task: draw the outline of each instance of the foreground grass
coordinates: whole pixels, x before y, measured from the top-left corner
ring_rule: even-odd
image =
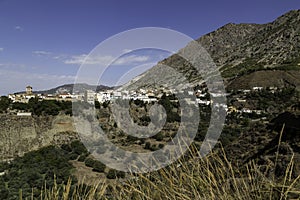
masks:
[[[80,184],[75,188],[71,188],[71,181],[59,188],[56,184],[50,189],[45,189],[41,194],[41,198],[46,200],[59,199],[117,199],[173,199],[238,199],[242,200],[255,199],[300,199],[300,176],[296,177],[292,176],[293,170],[293,156],[286,168],[285,177],[275,178],[275,176],[265,175],[260,166],[253,162],[249,163],[242,167],[235,165],[227,160],[225,153],[212,153],[203,159],[196,156],[197,154],[191,152],[192,157],[188,161],[185,159],[181,159],[175,163],[168,167],[152,173],[133,175],[129,175],[127,180],[123,182],[116,180],[114,184],[109,185],[105,183],[100,184],[96,184],[92,187],[84,187],[84,184]]]

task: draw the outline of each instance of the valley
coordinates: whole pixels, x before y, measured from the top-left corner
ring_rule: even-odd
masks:
[[[122,86],[111,87],[82,84],[66,84],[49,90],[33,91],[31,86],[24,92],[19,92],[0,97],[0,199],[33,198],[49,195],[49,200],[53,195],[68,196],[72,199],[161,199],[168,194],[171,199],[186,199],[199,198],[220,199],[299,199],[300,154],[300,10],[293,10],[269,23],[263,24],[228,24],[195,40],[204,47],[215,63],[223,79],[212,84],[217,86],[224,85],[225,92],[219,90],[211,92],[208,84],[191,63],[180,57],[180,52],[189,51],[189,45],[169,57],[162,60],[150,69]],[[127,155],[116,149],[143,154],[159,151],[171,143],[182,126],[183,115],[194,116],[192,110],[188,115],[182,111],[187,106],[197,107],[200,120],[195,125],[190,117],[184,128],[197,127],[197,131],[192,143],[179,159],[164,168],[142,174],[119,171],[109,167],[97,159],[95,155],[106,155],[109,145],[99,138],[106,137],[112,145],[110,149],[113,153],[109,154],[109,159],[120,162]],[[205,158],[201,154],[201,146],[205,141],[208,130],[216,131],[221,124],[210,123],[218,118],[212,111],[218,111],[226,116],[220,138],[208,138],[217,144]],[[125,131],[124,127],[135,133],[152,123],[153,119],[159,121],[165,118],[165,123],[157,134],[147,138],[133,136]],[[156,112],[151,117],[151,108],[161,104],[167,116]],[[191,88],[186,87],[174,72],[178,72],[191,84]],[[101,137],[90,135],[89,130],[94,133],[101,128]],[[85,123],[78,125],[76,119],[83,119]],[[126,107],[130,120],[122,112]],[[134,123],[141,129],[132,129]],[[219,103],[219,98],[227,101]],[[93,144],[92,148],[85,144]],[[94,130],[91,124],[98,128]],[[163,66],[172,67],[168,69]]]

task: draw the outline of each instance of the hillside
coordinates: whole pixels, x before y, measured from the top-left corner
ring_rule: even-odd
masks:
[[[75,84],[65,84],[48,90],[34,91],[34,93],[45,94],[53,94],[70,93],[84,93],[85,90],[93,90],[97,92],[99,91],[106,90],[114,88],[112,87],[101,85],[95,86],[97,85],[89,85],[85,83],[77,83],[76,86],[76,91],[73,91],[74,85]],[[24,93],[24,91],[22,92],[18,92],[15,94],[20,93]]]
[[[196,40],[206,49],[220,70],[226,84],[231,85],[231,89],[240,89],[240,85],[235,82],[245,82],[249,79],[246,75],[250,74],[257,71],[269,71],[268,78],[271,83],[276,83],[275,86],[279,87],[283,87],[289,84],[296,86],[300,86],[298,81],[300,77],[298,72],[294,73],[300,69],[300,10],[295,10],[289,12],[270,23],[266,24],[228,24],[215,31],[203,36]],[[134,89],[142,87],[152,87],[159,84],[159,80],[167,80],[166,83],[172,85],[175,80],[171,78],[175,76],[164,68],[161,64],[169,66],[182,73],[194,84],[201,82],[201,77],[194,71],[192,66],[176,54],[160,62],[155,66],[146,72],[124,86],[124,88],[130,89]],[[266,87],[271,85],[260,81],[264,76],[255,74],[250,81],[262,84],[257,86]],[[179,51],[185,51],[186,47]],[[288,74],[294,74],[290,77]],[[155,76],[155,84],[153,79]],[[238,81],[234,81],[238,78]]]
[[[222,73],[228,92],[226,96],[227,101],[226,120],[217,144],[206,157],[201,157],[199,151],[214,117],[212,108],[217,107],[216,103],[205,104],[199,103],[199,114],[200,118],[197,133],[188,151],[172,164],[157,171],[142,174],[121,172],[110,168],[99,161],[93,156],[107,153],[109,146],[100,139],[89,134],[89,126],[76,125],[83,128],[75,131],[76,117],[86,118],[85,122],[99,124],[107,137],[114,145],[110,150],[109,158],[116,163],[127,155],[115,149],[115,145],[124,150],[140,154],[154,152],[164,148],[171,142],[182,127],[181,117],[184,111],[175,95],[164,94],[157,99],[157,103],[163,106],[167,114],[165,124],[157,134],[148,138],[138,138],[128,134],[122,127],[117,119],[121,119],[126,125],[133,123],[147,127],[151,121],[151,109],[153,104],[138,99],[129,101],[129,108],[130,121],[119,108],[117,114],[112,113],[112,106],[117,102],[121,105],[123,101],[98,103],[94,113],[87,104],[82,104],[82,110],[71,113],[71,102],[40,101],[33,99],[27,104],[7,104],[0,117],[0,154],[2,161],[10,161],[0,163],[0,199],[34,198],[43,199],[56,199],[61,196],[66,199],[300,199],[300,174],[300,93],[297,89],[300,85],[300,10],[290,12],[267,24],[228,24],[196,40],[206,48]],[[168,84],[183,87],[182,79],[177,78],[175,73],[163,66],[167,65],[185,75],[187,79],[195,85],[203,82],[200,76],[187,61],[175,54],[163,60],[146,72],[125,85],[120,89],[128,89],[161,87]],[[37,93],[49,93],[82,92],[88,89],[97,90],[112,88],[104,86],[93,86],[85,84],[77,84],[78,91],[72,91],[75,84],[69,84]],[[82,135],[88,135],[88,139],[94,146],[89,152],[78,139]],[[33,116],[23,117],[7,112],[11,108],[16,111],[21,110],[32,112]],[[212,99],[207,95],[205,85],[193,88],[205,91],[205,95],[197,98],[206,102]],[[198,54],[187,46],[179,51],[188,51],[189,55]],[[245,90],[258,86],[264,87],[259,89]],[[187,126],[194,125],[194,121],[190,120]],[[136,160],[136,157],[130,157],[127,161]],[[153,157],[153,161],[161,159],[162,157]],[[66,113],[73,114],[75,118],[71,117]],[[156,114],[159,119],[163,117]]]
[[[1,145],[0,156],[1,160],[9,159],[24,155],[24,153],[34,150],[36,150],[42,147],[47,146],[51,144],[61,144],[74,139],[77,139],[78,137],[73,126],[73,122],[71,117],[67,115],[49,116],[30,116],[23,117],[12,115],[4,114],[0,114],[0,147]]]
[[[257,86],[270,87],[286,87],[293,86],[291,87],[297,86],[295,87],[300,86],[300,70],[274,70],[276,71],[270,70],[260,70],[262,71],[258,71],[247,74],[243,76],[238,77],[231,81],[230,82],[227,87],[230,90],[237,89],[235,88],[242,89],[250,89]]]

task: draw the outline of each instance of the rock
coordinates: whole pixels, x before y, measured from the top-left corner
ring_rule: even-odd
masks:
[[[25,153],[52,144],[61,144],[77,138],[77,135],[74,128],[72,124],[72,117],[64,115],[52,116],[30,116],[23,117],[12,115],[2,114],[0,117],[0,160],[13,158],[17,156],[21,156]]]

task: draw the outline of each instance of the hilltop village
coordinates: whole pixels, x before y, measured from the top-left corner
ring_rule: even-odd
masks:
[[[125,90],[116,90],[110,89],[96,92],[92,90],[86,90],[81,93],[57,92],[53,94],[46,94],[34,92],[32,86],[27,86],[25,92],[10,94],[8,96],[12,103],[18,103],[27,104],[31,98],[39,99],[37,101],[47,101],[76,102],[84,102],[93,105],[97,102],[101,104],[118,99],[129,100],[138,100],[147,103],[151,103],[158,102],[164,94],[167,96],[174,94],[176,90],[170,90],[165,88],[155,89],[142,89],[129,91]],[[192,104],[198,103],[201,106],[214,106],[222,108],[226,110],[227,114],[234,112],[237,113],[244,113],[260,115],[264,113],[264,109],[257,109],[250,103],[251,99],[248,95],[258,94],[262,92],[266,92],[272,94],[280,93],[283,90],[276,87],[265,88],[261,87],[254,87],[251,89],[243,89],[224,94],[216,93],[209,93],[209,92],[205,84],[195,87],[193,91],[186,91],[182,90],[178,93],[186,93],[185,96],[195,96],[196,98],[194,102],[189,99],[186,99],[187,103]],[[210,97],[217,97],[224,95],[227,97],[228,103],[221,105],[212,101]],[[30,115],[30,113],[18,112],[17,115],[23,116]],[[172,101],[179,101],[175,99]]]

